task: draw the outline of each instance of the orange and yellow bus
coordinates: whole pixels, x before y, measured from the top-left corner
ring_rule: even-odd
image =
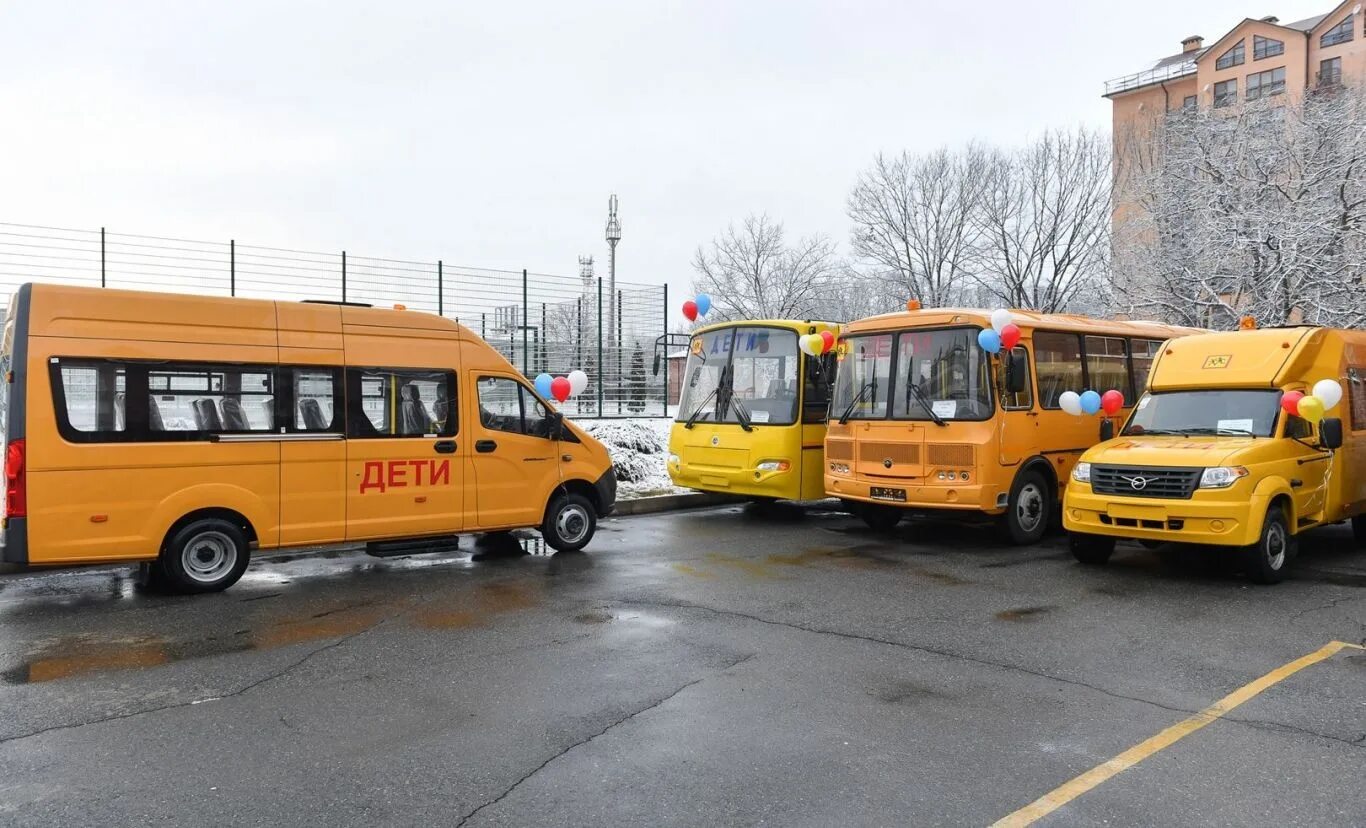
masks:
[[[998,516],[1010,541],[1022,544],[1037,542],[1055,516],[1063,488],[1079,455],[1101,438],[1097,418],[1072,416],[1061,409],[1058,398],[1065,392],[1121,390],[1128,405],[1143,392],[1151,363],[1165,340],[1197,331],[1145,322],[1106,321],[1077,316],[1012,312],[1023,337],[1013,350],[995,358],[978,346],[977,335],[991,324],[988,310],[936,309],[901,311],[848,324],[838,346],[837,367],[825,444],[825,489],[876,529],[891,529],[911,510],[953,510]]]
[[[510,363],[471,331],[438,315],[333,303],[298,303],[203,297],[34,284],[22,286],[10,303],[0,353],[6,491],[0,560],[25,566],[149,560],[154,577],[180,592],[224,590],[243,575],[251,550],[362,541],[378,554],[448,547],[456,534],[539,526],[549,546],[561,551],[582,549],[615,502],[615,475],[605,448],[554,410]]]

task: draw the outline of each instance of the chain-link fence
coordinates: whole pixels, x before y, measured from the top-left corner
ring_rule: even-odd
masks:
[[[667,373],[655,356],[666,340],[668,287],[617,282],[614,293],[604,279],[587,273],[575,276],[469,267],[438,261],[404,260],[238,244],[234,241],[214,242],[0,222],[0,312],[17,286],[29,281],[104,287],[287,300],[309,299],[366,303],[385,308],[395,304],[452,318],[480,335],[530,378],[542,372],[560,376],[577,368],[589,375],[589,388],[560,407],[572,416],[667,416]]]

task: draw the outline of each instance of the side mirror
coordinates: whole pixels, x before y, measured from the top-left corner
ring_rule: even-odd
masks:
[[[1021,393],[1027,390],[1028,370],[1027,352],[1022,349],[1013,349],[1006,355],[1005,376],[1005,383],[1007,392],[1012,394]]]
[[[1115,431],[1114,423],[1111,419],[1106,418],[1101,421],[1099,431],[1099,437],[1102,442],[1113,439]]]
[[[660,367],[660,355],[656,352],[653,359],[653,366],[652,373],[655,377],[659,375]]]
[[[1342,422],[1340,418],[1324,418],[1319,425],[1319,443],[1322,448],[1333,450],[1341,448],[1343,444],[1343,433]]]
[[[551,411],[547,413],[547,437],[553,440],[562,440],[565,428],[563,413],[558,411]]]

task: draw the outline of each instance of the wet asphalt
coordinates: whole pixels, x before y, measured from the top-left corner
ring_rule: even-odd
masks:
[[[1164,564],[1150,551],[1124,546],[1107,569],[1073,564],[1059,535],[1026,550],[1004,546],[987,527],[919,520],[880,536],[845,515],[816,508],[730,508],[608,520],[586,554],[548,556],[536,541],[463,544],[459,551],[380,560],[353,549],[260,557],[237,586],[221,595],[185,599],[144,592],[126,568],[0,575],[0,824],[389,825],[987,825],[1259,677],[1334,640],[1366,644],[1366,555],[1337,527],[1306,535],[1298,577],[1277,587],[1256,587],[1230,567],[1190,560]],[[1223,718],[1156,753],[1045,817],[1041,825],[1341,825],[1366,823],[1366,651],[1347,649],[1276,684]]]

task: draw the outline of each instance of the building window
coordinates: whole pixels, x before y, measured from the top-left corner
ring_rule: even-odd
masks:
[[[1245,63],[1245,41],[1240,40],[1235,46],[1230,49],[1217,59],[1216,64],[1216,70],[1223,70]]]
[[[1238,93],[1236,78],[1225,81],[1214,83],[1214,94],[1213,105],[1216,107],[1222,107],[1230,105],[1236,102]]]
[[[1259,60],[1270,57],[1282,55],[1284,52],[1284,43],[1283,41],[1256,35],[1254,38],[1254,60]]]
[[[1341,22],[1323,33],[1320,40],[1320,47],[1327,47],[1346,42],[1352,41],[1354,37],[1354,13],[1344,18]]]
[[[1341,57],[1337,57],[1329,59],[1322,60],[1320,66],[1317,83],[1318,87],[1328,87],[1340,85],[1342,76],[1341,65]]]
[[[1259,73],[1250,74],[1247,79],[1246,99],[1251,100],[1278,95],[1285,92],[1285,75],[1286,71],[1284,67],[1279,67],[1275,69]]]
[[[1189,95],[1184,97],[1182,108],[1183,111],[1196,111],[1198,104],[1198,95]]]

